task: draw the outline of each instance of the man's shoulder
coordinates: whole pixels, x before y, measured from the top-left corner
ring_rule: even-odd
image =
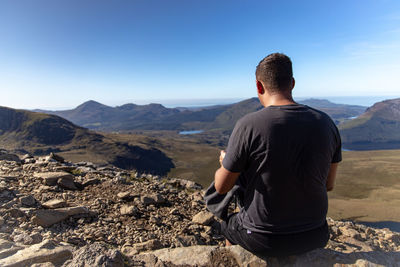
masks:
[[[254,124],[260,117],[261,116],[266,116],[262,114],[266,113],[265,112],[265,108],[264,108],[257,111],[249,113],[240,118],[237,122],[237,125],[244,126],[248,126]]]

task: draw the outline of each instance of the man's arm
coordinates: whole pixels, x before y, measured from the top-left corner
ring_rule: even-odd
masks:
[[[327,191],[332,191],[334,187],[336,175],[337,171],[338,163],[332,163],[330,167],[330,168],[327,179],[326,185]]]
[[[224,194],[228,192],[232,189],[236,182],[240,174],[239,172],[231,172],[223,167],[222,163],[223,159],[225,156],[225,152],[221,150],[220,159],[219,159],[221,167],[216,171],[215,176],[214,184],[216,191],[220,194]]]

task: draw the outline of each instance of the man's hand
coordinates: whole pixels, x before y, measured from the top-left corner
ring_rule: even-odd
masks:
[[[225,169],[222,163],[226,153],[225,151],[221,150],[219,160],[221,167],[216,171],[215,175],[214,184],[216,191],[220,194],[224,194],[231,190],[234,185],[240,174],[241,173],[230,172],[229,170]]]
[[[221,166],[222,166],[222,162],[226,154],[227,153],[223,150],[221,150],[220,153],[219,161]]]

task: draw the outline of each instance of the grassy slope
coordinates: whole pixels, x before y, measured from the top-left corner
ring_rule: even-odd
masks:
[[[354,219],[362,221],[396,221],[400,222],[400,163],[400,150],[383,150],[379,151],[347,151],[343,153],[343,160],[339,167],[335,190],[329,193],[329,215],[335,218],[343,218]]]
[[[172,159],[175,168],[171,169],[167,176],[170,177],[175,177],[193,180],[201,184],[205,187],[212,181],[214,173],[218,166],[219,148],[210,145],[204,144],[202,140],[198,140],[190,137],[181,136],[172,131],[170,132],[164,131],[152,136],[145,137],[139,134],[109,134],[110,137],[116,140],[133,144],[137,144],[145,148],[154,147],[159,149]]]

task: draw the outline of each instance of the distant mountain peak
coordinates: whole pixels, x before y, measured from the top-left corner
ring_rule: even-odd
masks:
[[[93,100],[89,100],[85,102],[78,106],[77,108],[82,107],[108,107],[108,106]]]

